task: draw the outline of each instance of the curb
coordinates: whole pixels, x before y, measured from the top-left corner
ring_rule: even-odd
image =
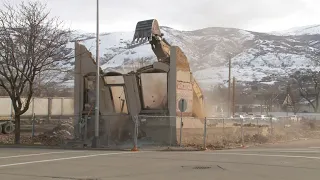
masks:
[[[106,151],[131,151],[131,149],[127,149],[109,148],[95,148],[87,147],[83,148],[79,147],[67,147],[51,146],[27,145],[0,145],[0,149],[6,149],[15,148],[34,149],[52,149],[69,150],[89,150]]]
[[[182,149],[176,148],[178,149],[172,148],[160,148],[156,149],[150,148],[137,148],[139,147],[133,148],[112,148],[108,147],[96,148],[87,147],[83,148],[79,147],[65,147],[53,146],[35,145],[0,145],[0,149],[8,149],[13,148],[17,149],[21,148],[28,149],[47,149],[74,150],[80,150],[99,151],[129,151],[133,152],[144,151],[157,151],[161,152],[166,151],[201,151],[201,149]]]

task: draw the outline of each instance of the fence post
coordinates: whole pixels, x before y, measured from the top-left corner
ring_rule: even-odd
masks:
[[[207,119],[205,116],[204,123],[204,129],[203,144],[203,150],[204,150],[208,149],[206,147],[206,143],[207,129]]]
[[[33,114],[32,121],[32,138],[34,138],[35,132],[35,114]]]
[[[52,98],[48,98],[48,117],[47,118],[48,122],[50,122],[52,113]]]
[[[257,136],[259,133],[259,118],[257,117],[256,125],[257,129]]]
[[[138,116],[132,116],[134,124],[134,131],[133,135],[134,133],[133,137],[134,143],[134,147],[130,150],[133,151],[138,151],[137,141],[138,127]]]
[[[87,126],[88,124],[88,117],[89,119],[88,115],[85,115],[84,122],[84,136],[83,137],[85,142],[87,140],[87,136],[88,130]]]
[[[272,138],[273,136],[273,124],[272,117],[270,117],[270,121],[271,131],[270,131]]]
[[[225,119],[224,118],[222,120],[223,124],[223,128],[222,131],[223,129],[222,134],[223,138],[222,136],[223,142],[224,145],[225,141]]]
[[[32,115],[35,114],[35,107],[34,109],[35,101],[34,103],[35,99],[33,96],[32,101]]]
[[[172,133],[173,127],[172,123],[173,125],[172,119],[173,118],[169,117],[170,121],[170,134],[169,139],[170,137],[170,148],[172,145]]]
[[[107,118],[107,129],[106,127],[107,133],[107,147],[109,147],[110,135],[110,123],[111,125],[110,120],[112,118]]]
[[[244,138],[243,125],[243,118],[239,118],[241,119],[241,146],[244,147]]]
[[[75,125],[78,126],[78,131],[79,139],[82,140],[83,140],[82,129],[82,124],[83,118],[86,118],[81,116],[79,118],[78,124]]]
[[[183,124],[182,115],[182,111],[180,117],[181,118],[180,123],[180,147],[182,147],[182,132]]]
[[[64,106],[64,99],[62,96],[61,101],[61,108],[60,119],[61,121],[63,114],[64,116],[64,110],[63,112]]]
[[[13,107],[12,100],[10,100],[10,115],[12,121],[13,119]]]

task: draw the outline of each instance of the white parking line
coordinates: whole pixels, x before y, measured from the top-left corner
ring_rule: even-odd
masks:
[[[60,151],[58,152],[49,152],[45,153],[29,154],[18,155],[12,156],[6,156],[0,157],[0,159],[6,159],[15,158],[24,157],[39,156],[43,155],[58,154],[70,153],[75,152],[84,152],[82,151]]]
[[[285,151],[311,151],[311,149],[309,148],[251,148],[253,149],[250,148],[246,149],[234,149],[222,150],[220,151],[229,152],[240,152],[257,151],[266,151],[270,152]]]
[[[93,157],[102,156],[106,156],[122,154],[136,153],[138,152],[120,152],[118,153],[109,153],[97,154],[81,156],[77,156],[64,158],[51,159],[35,161],[29,161],[25,162],[17,163],[8,164],[0,165],[0,168],[14,166],[30,164],[43,163],[48,162],[61,161],[66,160],[79,159]]]
[[[314,149],[315,150],[311,149],[281,149],[283,150],[277,149],[248,149],[244,150],[222,150],[219,152],[240,152],[238,153],[245,152],[260,152],[277,153],[320,153],[320,150]]]
[[[320,160],[320,157],[306,156],[302,156],[288,155],[284,155],[268,154],[257,154],[241,153],[197,153],[199,154],[203,154],[220,155],[227,155],[244,156],[250,156],[267,157],[275,157],[292,158],[298,158],[313,159]]]

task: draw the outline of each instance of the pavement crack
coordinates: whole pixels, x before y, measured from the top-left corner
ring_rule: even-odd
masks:
[[[82,178],[68,177],[62,177],[50,176],[46,176],[47,178],[58,179],[73,180],[101,180],[97,178]]]
[[[223,170],[227,170],[226,169],[218,165],[216,166]]]

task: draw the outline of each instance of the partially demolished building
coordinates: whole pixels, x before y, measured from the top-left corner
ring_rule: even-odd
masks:
[[[171,45],[163,39],[156,19],[138,22],[134,38],[134,43],[144,43],[148,41],[158,60],[152,64],[141,68],[134,72],[123,74],[116,72],[111,72],[103,73],[101,70],[100,87],[100,144],[120,143],[129,139],[133,133],[134,121],[134,117],[139,117],[139,136],[149,138],[158,143],[176,143],[176,133],[180,126],[180,120],[175,117],[180,115],[178,107],[178,101],[182,98],[186,99],[188,103],[187,109],[182,115],[188,117],[195,117],[201,119],[204,117],[204,108],[202,92],[192,75],[187,58],[179,47]],[[90,53],[83,44],[75,42],[75,95],[74,100],[75,120],[75,124],[79,124],[86,116],[88,119],[85,126],[75,126],[81,128],[76,131],[81,133],[78,136],[84,135],[80,132],[86,132],[84,136],[87,140],[94,136],[94,111],[95,91],[94,87],[96,70],[96,65]]]

